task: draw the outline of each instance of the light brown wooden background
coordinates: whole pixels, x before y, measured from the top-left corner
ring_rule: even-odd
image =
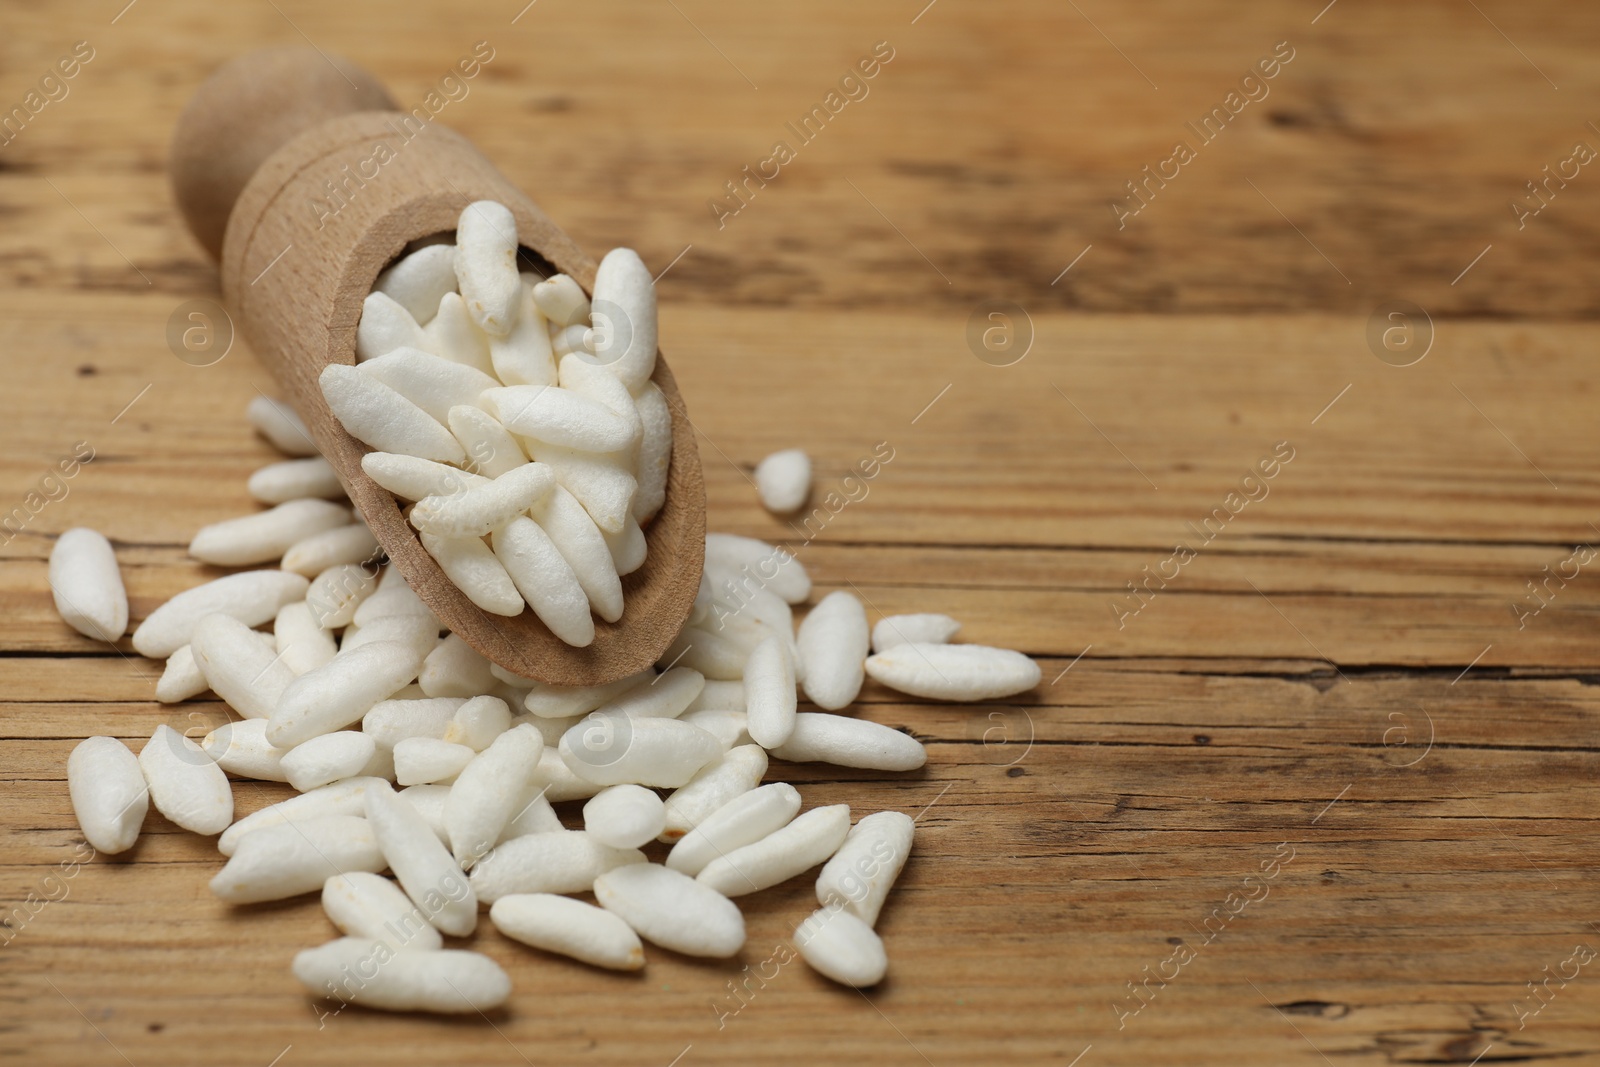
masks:
[[[87,440],[97,456],[0,554],[5,784],[0,789],[0,903],[67,894],[11,929],[0,955],[0,1051],[21,1064],[795,1063],[1320,1064],[1600,1062],[1600,970],[1587,966],[1536,1015],[1529,988],[1600,937],[1595,886],[1600,579],[1589,566],[1520,631],[1511,603],[1578,544],[1600,541],[1593,407],[1599,173],[1587,166],[1521,231],[1507,204],[1581,140],[1600,148],[1600,17],[1563,0],[1006,3],[725,3],[706,0],[436,4],[88,0],[9,7],[0,16],[0,103],[9,108],[77,39],[97,56],[0,156],[0,512],[21,503],[52,461]],[[605,975],[481,935],[517,984],[510,1008],[488,1020],[396,1017],[352,1009],[324,1021],[287,971],[293,951],[330,935],[310,901],[231,911],[207,893],[216,853],[153,815],[136,852],[48,879],[79,841],[62,776],[76,738],[220,722],[215,702],[166,708],[150,700],[157,666],[76,638],[52,614],[43,567],[54,533],[87,523],[116,540],[137,616],[206,574],[183,554],[196,526],[249,508],[243,479],[270,456],[239,415],[267,379],[243,345],[207,369],[174,359],[164,333],[178,304],[216,294],[216,273],[179,225],[162,169],[177,110],[208,70],[247,47],[309,40],[371,67],[409,104],[482,39],[497,56],[440,120],[470,135],[588,249],[633,244],[662,278],[663,338],[702,436],[713,528],[798,540],[757,506],[747,473],[765,452],[799,444],[816,457],[820,491],[886,440],[896,458],[802,553],[823,591],[854,587],[873,611],[948,610],[973,639],[1037,655],[1046,682],[1017,701],[974,707],[929,706],[869,685],[861,712],[926,739],[929,767],[910,777],[779,767],[814,802],[921,811],[916,852],[882,921],[892,978],[863,997],[791,964],[720,1030],[714,1008],[741,964],[765,960],[811,906],[809,878],[746,900],[751,938],[741,962],[696,963],[655,950],[643,976]],[[1281,40],[1296,52],[1270,89],[1119,232],[1107,204]],[[721,231],[705,203],[883,40],[896,58]],[[1119,630],[1109,604],[1283,440],[1296,458],[1169,587]],[[1375,359],[1363,337],[1373,307],[1403,297],[1432,314],[1433,348],[1404,370]],[[967,318],[990,297],[1022,305],[1037,336],[1020,364],[993,368],[968,350]],[[1283,843],[1295,858],[1208,944],[1203,922]],[[1123,1028],[1113,1006],[1182,944],[1194,958]],[[273,800],[274,787],[243,785],[241,810]]]

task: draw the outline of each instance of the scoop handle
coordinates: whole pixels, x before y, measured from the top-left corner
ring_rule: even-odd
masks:
[[[240,193],[263,162],[290,139],[330,119],[355,112],[396,110],[394,99],[372,74],[344,59],[308,47],[286,46],[258,49],[235,58],[218,69],[199,87],[178,120],[171,148],[169,168],[176,201],[191,232],[214,259],[219,259],[228,220]]]

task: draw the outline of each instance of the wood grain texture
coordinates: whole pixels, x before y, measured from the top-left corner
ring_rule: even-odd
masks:
[[[6,370],[0,513],[53,494],[0,548],[4,747],[0,1052],[18,1062],[61,1064],[720,1064],[1343,1064],[1600,1063],[1600,971],[1568,961],[1600,944],[1595,879],[1600,591],[1592,564],[1542,584],[1600,530],[1593,424],[1593,182],[1588,167],[1519,232],[1506,202],[1585,134],[1600,18],[1574,5],[1485,3],[1042,4],[582,5],[551,0],[493,8],[141,3],[69,3],[0,13],[0,103],[17,100],[75,39],[92,39],[98,56],[0,155],[0,354]],[[210,573],[183,555],[196,526],[251,509],[243,479],[272,456],[241,418],[270,377],[242,346],[205,369],[172,358],[164,334],[175,306],[219,291],[166,194],[162,154],[179,107],[211,66],[255,44],[303,42],[300,33],[377,71],[408,106],[480,38],[498,56],[438,120],[466,134],[586,250],[633,243],[664,277],[662,338],[698,429],[712,528],[788,540],[825,591],[850,588],[880,613],[938,609],[965,621],[964,637],[1039,656],[1045,683],[1018,700],[949,708],[867,686],[858,712],[927,741],[928,768],[905,777],[774,763],[814,803],[920,812],[916,850],[881,920],[892,977],[868,996],[837,989],[793,961],[734,1013],[728,985],[773,956],[812,904],[809,878],[742,899],[752,937],[739,961],[706,964],[652,949],[644,975],[601,974],[480,934],[517,986],[509,1009],[487,1020],[395,1017],[309,1001],[288,974],[288,958],[331,932],[312,901],[230,910],[209,895],[215,850],[152,815],[136,852],[60,872],[80,842],[62,776],[77,738],[215,726],[220,703],[153,704],[157,665],[85,641],[54,618],[43,576],[53,534],[94,525],[116,541],[136,617]],[[897,48],[870,88],[719,232],[704,204],[881,39]],[[1119,233],[1106,203],[1282,39],[1297,56],[1226,132]],[[820,514],[796,528],[759,509],[749,475],[762,455],[798,444],[815,457]],[[1145,581],[1282,441],[1295,455],[1167,584],[1130,601],[1127,583]],[[1373,304],[1401,296],[1433,314],[1433,348],[1413,367],[1381,363],[1364,339]],[[977,300],[1000,297],[1031,314],[1032,349],[1008,368],[975,359],[966,334]],[[64,484],[41,481],[81,441],[95,457]],[[883,441],[894,455],[868,483],[846,478]],[[241,812],[272,801],[284,787],[241,784]]]
[[[186,294],[203,282],[203,258],[173,223],[161,176],[168,133],[194,86],[224,59],[255,45],[316,43],[380,74],[405,109],[416,107],[478,39],[490,41],[498,56],[438,120],[464,133],[586,248],[632,243],[655,265],[694,245],[663,283],[667,301],[817,307],[939,305],[969,310],[974,300],[1004,294],[1030,307],[1198,313],[1321,309],[1365,316],[1378,301],[1406,296],[1437,315],[1594,317],[1600,303],[1574,264],[1595,253],[1598,182],[1587,167],[1521,230],[1508,205],[1583,140],[1600,150],[1593,111],[1600,26],[1560,0],[1511,5],[1341,0],[1313,26],[1305,0],[1271,0],[1242,7],[1171,2],[1124,11],[1111,4],[940,3],[912,25],[920,5],[782,4],[774,12],[716,3],[584,5],[548,0],[524,13],[418,5],[392,18],[362,4],[323,7],[300,0],[230,12],[189,5],[109,23],[97,0],[72,0],[10,13],[1,50],[10,105],[79,37],[98,49],[65,102],[49,105],[0,156],[8,177],[5,207],[80,233],[81,221],[43,179],[54,181],[165,293]],[[1254,62],[1287,39],[1297,56],[1142,214],[1120,231],[1109,206],[1235,86]],[[707,204],[773,147],[880,40],[896,49],[862,101],[849,105],[722,229]],[[55,259],[39,225],[0,232],[0,280],[42,286],[64,264],[97,288],[145,285],[109,247]],[[1456,286],[1450,283],[1489,243],[1496,247]],[[1055,286],[1049,283],[1089,244],[1094,250]],[[1349,284],[1292,227],[1298,226],[1350,280]],[[122,176],[113,189],[97,179],[110,167]]]

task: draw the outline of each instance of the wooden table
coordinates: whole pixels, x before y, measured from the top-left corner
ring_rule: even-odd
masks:
[[[7,783],[0,789],[3,1051],[18,1062],[73,1064],[1025,1064],[1600,1063],[1600,896],[1594,888],[1600,596],[1600,479],[1594,474],[1595,225],[1600,173],[1571,161],[1575,142],[1600,148],[1596,11],[1560,1],[1207,3],[856,3],[420,4],[89,0],[10,7],[0,17],[0,100],[8,109],[81,39],[95,56],[0,152],[0,356],[4,361],[0,510],[39,503],[0,553]],[[1045,671],[1036,693],[980,707],[932,705],[868,685],[860,712],[927,741],[927,770],[904,777],[775,765],[809,801],[919,813],[917,850],[882,920],[892,977],[863,996],[789,963],[737,1008],[729,984],[764,968],[812,904],[809,878],[744,901],[751,938],[739,961],[704,963],[653,950],[643,975],[603,974],[482,934],[517,986],[509,1008],[485,1020],[390,1016],[311,1001],[288,974],[290,955],[331,932],[312,900],[232,910],[208,894],[215,849],[152,815],[133,854],[81,864],[63,764],[77,738],[217,724],[219,703],[154,704],[157,665],[77,638],[52,613],[44,566],[55,533],[89,524],[115,539],[137,617],[210,573],[184,556],[198,525],[250,509],[244,477],[272,456],[240,419],[246,401],[273,386],[242,344],[211,367],[173,358],[166,331],[181,304],[216,297],[216,273],[178,222],[162,167],[175,114],[209,69],[250,46],[310,41],[371,67],[411,107],[480,39],[495,58],[436,119],[470,135],[587,248],[635,245],[662,278],[663,337],[703,438],[712,527],[800,544],[820,591],[854,589],[872,612],[949,611],[967,640],[1025,649]],[[895,458],[811,540],[759,509],[748,474],[769,450],[806,447],[825,493],[881,441]],[[807,144],[788,131],[882,40],[894,56]],[[795,157],[718,213],[708,205],[783,139]],[[27,496],[76,447],[95,456],[48,501]],[[1232,100],[1243,75],[1275,51],[1294,56]],[[270,802],[281,789],[241,783],[241,811]],[[1189,127],[1216,109],[1228,123],[1207,143]]]

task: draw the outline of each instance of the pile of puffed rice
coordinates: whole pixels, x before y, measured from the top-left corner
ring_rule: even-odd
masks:
[[[871,628],[859,598],[841,590],[823,597],[795,628],[792,607],[810,599],[811,579],[789,550],[727,533],[707,535],[704,580],[688,625],[657,668],[591,689],[553,686],[505,672],[445,629],[383,555],[293,411],[260,397],[247,410],[258,432],[293,457],[252,474],[249,492],[270,509],[201,529],[190,553],[207,564],[279,567],[238,571],[183,592],[149,614],[131,636],[137,652],[166,662],[155,699],[172,704],[212,691],[240,716],[197,741],[163,724],[137,754],[109,735],[80,742],[67,763],[72,803],[89,845],[107,854],[134,846],[150,804],[178,827],[217,838],[225,863],[210,883],[218,898],[242,904],[316,893],[340,937],[294,956],[293,974],[316,995],[378,1008],[448,1012],[487,1010],[509,997],[511,980],[489,956],[443,944],[475,933],[481,902],[500,933],[534,947],[604,968],[643,968],[642,939],[689,956],[734,957],[746,939],[737,899],[817,868],[818,909],[798,924],[794,945],[813,968],[843,985],[870,986],[885,976],[888,957],[873,924],[912,847],[913,819],[889,810],[852,820],[848,804],[802,809],[798,790],[768,778],[769,758],[891,771],[921,768],[926,752],[913,736],[847,713],[866,677],[919,698],[984,701],[1036,686],[1040,669],[1020,652],[952,642],[960,625],[946,615],[890,615]],[[603,328],[571,279],[519,277],[494,205],[473,205],[461,219],[460,245],[433,242],[412,250],[382,277],[362,319],[357,367],[328,367],[323,390],[346,428],[376,448],[363,468],[412,507],[424,545],[480,606],[513,615],[526,604],[573,644],[593,611],[611,620],[623,611],[616,579],[643,560],[641,527],[659,507],[666,462],[639,458],[655,346],[654,291],[632,251],[609,254],[595,293],[627,307],[635,342],[646,319],[650,364],[607,351]],[[128,603],[111,543],[81,527],[61,534],[50,556],[49,579],[62,619],[85,636],[114,643],[127,631]],[[757,468],[762,500],[775,510],[800,508],[809,493],[810,460],[790,449]],[[297,794],[236,821],[230,777],[287,783]],[[403,419],[365,419],[377,384],[409,405]],[[467,216],[487,211],[489,236]],[[799,691],[821,711],[798,712]],[[564,817],[551,805],[584,801]],[[406,434],[374,441],[403,422]]]

